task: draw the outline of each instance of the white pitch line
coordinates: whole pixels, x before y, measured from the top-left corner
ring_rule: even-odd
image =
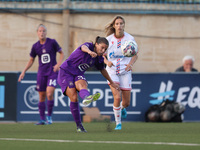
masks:
[[[20,111],[20,114],[39,114],[39,112],[37,111]],[[71,114],[71,111],[54,111],[53,114]],[[127,114],[134,115],[139,115],[142,113],[139,111],[127,111]],[[114,114],[114,112],[112,111],[101,111],[100,114]],[[80,114],[86,114],[82,111],[80,111]],[[45,113],[47,114],[47,110]]]
[[[141,144],[154,145],[169,145],[178,146],[176,145],[181,146],[200,146],[200,144],[190,143],[174,143],[158,142],[134,142],[118,141],[92,141],[76,140],[58,140],[42,139],[25,139],[9,138],[0,138],[0,140],[13,141],[37,141],[42,142],[40,141],[47,142],[53,142],[70,143],[101,143],[106,144],[104,143],[109,144],[139,144],[143,145]]]
[[[24,84],[33,84],[37,83],[37,81],[33,80],[22,80],[21,83]],[[108,84],[107,81],[88,81],[89,84]],[[130,83],[135,84],[142,84],[142,82],[140,81],[133,81]]]

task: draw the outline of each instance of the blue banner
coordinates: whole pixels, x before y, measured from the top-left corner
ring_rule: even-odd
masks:
[[[150,106],[154,104],[160,104],[164,99],[174,100],[180,102],[186,106],[186,109],[184,113],[184,121],[200,121],[199,108],[200,110],[200,84],[199,86],[200,77],[199,73],[193,74],[161,73],[135,73],[131,75],[133,76],[132,85],[130,105],[127,109],[128,115],[126,119],[122,119],[122,121],[145,121],[145,113]],[[37,121],[40,119],[38,109],[39,96],[37,91],[35,91],[36,83],[36,73],[27,73],[24,79],[18,84],[17,93],[17,121]],[[98,101],[91,103],[88,107],[98,107],[102,115],[111,115],[111,118],[114,122],[113,107],[113,98],[112,93],[109,87],[105,78],[98,72],[87,72],[85,76],[89,84],[88,88],[91,94],[98,92],[102,94]],[[71,114],[69,105],[70,101],[67,97],[63,95],[59,86],[59,84],[55,90],[54,96],[54,100],[53,121],[73,121],[73,118]],[[81,107],[86,107],[81,104],[82,100],[79,96],[79,102],[82,116],[84,113]]]

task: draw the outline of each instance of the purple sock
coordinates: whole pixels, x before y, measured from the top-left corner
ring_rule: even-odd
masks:
[[[43,120],[47,120],[45,118],[45,114],[46,106],[45,102],[39,102],[38,106],[39,108],[40,119]]]
[[[79,92],[79,96],[83,99],[88,96],[90,95],[89,91],[85,89],[81,89]]]
[[[48,110],[48,114],[46,115],[51,116],[52,114],[54,104],[54,100],[48,100],[47,103]]]
[[[79,103],[77,102],[70,102],[70,109],[73,116],[74,120],[76,123],[77,127],[81,125],[81,120],[79,107]]]

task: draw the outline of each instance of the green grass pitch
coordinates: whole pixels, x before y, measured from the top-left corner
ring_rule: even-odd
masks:
[[[109,149],[114,150],[200,150],[200,123],[155,123],[133,122],[122,122],[122,131],[114,131],[115,123],[83,123],[84,127],[89,132],[85,133],[77,133],[75,123],[53,123],[52,125],[36,126],[32,123],[20,123],[8,124],[0,122],[0,150],[38,150],[42,149],[55,150],[105,150]]]

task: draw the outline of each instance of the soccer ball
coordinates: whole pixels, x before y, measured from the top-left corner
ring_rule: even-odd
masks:
[[[132,40],[130,40],[126,41],[123,45],[122,43],[121,50],[123,55],[127,57],[132,57],[137,54],[138,50],[138,47],[136,42]]]

